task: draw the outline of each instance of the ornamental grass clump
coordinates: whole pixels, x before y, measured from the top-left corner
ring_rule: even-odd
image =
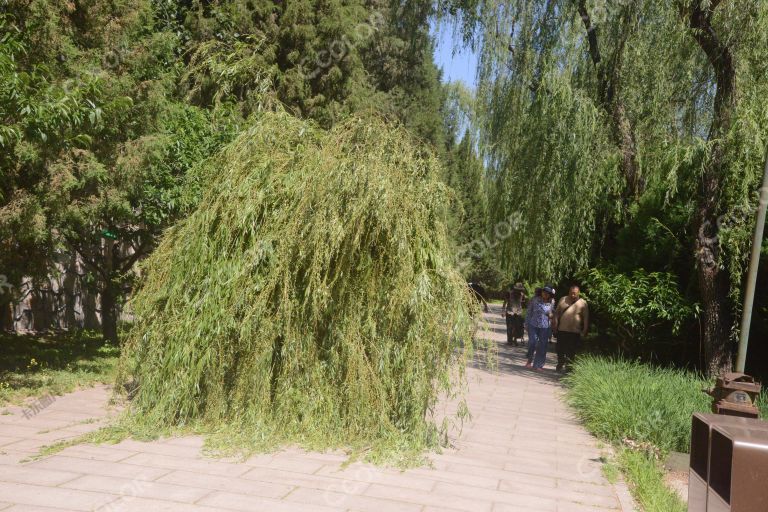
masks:
[[[344,446],[360,449],[419,450],[439,440],[441,428],[430,419],[438,394],[453,394],[471,344],[472,308],[465,283],[455,270],[443,221],[450,195],[440,180],[437,159],[421,150],[404,131],[377,120],[350,120],[326,132],[284,113],[267,113],[208,164],[203,180],[210,188],[196,210],[168,233],[143,267],[143,281],[131,304],[136,319],[126,341],[119,381],[136,383],[131,408],[132,420],[150,430],[181,426],[217,434],[231,448],[270,448],[289,442],[317,449]]]
[[[691,415],[696,412],[708,412],[712,399],[702,391],[709,386],[708,382],[697,375],[683,370],[656,367],[635,361],[585,356],[576,361],[573,372],[563,379],[568,388],[566,398],[588,429],[599,437],[615,442],[641,446],[651,445],[663,452],[689,450]]]

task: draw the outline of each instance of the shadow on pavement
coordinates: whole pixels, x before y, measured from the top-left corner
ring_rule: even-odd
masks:
[[[556,360],[556,343],[549,343],[546,363],[543,371],[539,372],[526,368],[527,336],[522,344],[518,346],[506,344],[506,321],[501,315],[502,311],[501,306],[491,304],[488,313],[484,313],[478,327],[475,338],[488,340],[495,344],[497,352],[497,364],[495,371],[502,373],[523,375],[529,379],[551,383],[558,383],[563,375],[555,372]],[[476,360],[471,366],[479,370],[490,372],[485,363],[485,354],[481,353],[476,356]],[[479,346],[477,351],[482,352]]]

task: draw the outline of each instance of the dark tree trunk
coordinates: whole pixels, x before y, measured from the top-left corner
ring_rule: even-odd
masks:
[[[102,331],[105,341],[117,343],[118,339],[117,332],[117,309],[116,296],[110,282],[102,290],[100,295],[101,299],[101,311]]]
[[[104,271],[105,281],[103,289],[101,291],[101,310],[102,330],[104,339],[114,343],[118,343],[117,326],[117,302],[120,292],[115,273],[119,270],[119,242],[105,241],[104,248],[104,259],[105,267]]]
[[[105,340],[118,342],[117,322],[120,315],[123,299],[129,291],[125,284],[128,275],[137,261],[148,253],[152,246],[152,241],[157,234],[140,234],[126,230],[129,239],[127,243],[123,241],[110,239],[105,236],[99,242],[99,246],[81,244],[78,238],[65,238],[72,249],[81,259],[83,264],[95,274],[98,280],[101,315],[101,328]],[[82,303],[85,327],[92,325],[95,319],[92,313],[95,297],[89,293],[82,293]],[[111,232],[120,231],[112,226],[107,226]],[[89,236],[83,235],[80,239],[87,239]]]
[[[5,331],[13,331],[13,316],[12,303],[8,302],[4,302],[0,301],[0,332]]]
[[[692,35],[707,57],[714,71],[717,88],[709,137],[712,144],[710,153],[703,166],[695,221],[697,230],[696,253],[698,281],[703,305],[703,340],[706,370],[709,375],[716,375],[732,370],[732,351],[729,342],[729,330],[732,318],[728,298],[730,283],[728,273],[720,268],[722,256],[718,233],[719,200],[726,163],[724,155],[723,139],[730,128],[735,101],[735,69],[731,49],[720,40],[711,23],[713,13],[721,0],[697,0],[692,3],[686,13]]]
[[[77,295],[75,292],[75,287],[77,280],[77,257],[75,253],[72,253],[67,260],[62,263],[64,267],[64,276],[61,285],[61,290],[63,294],[64,306],[64,324],[67,329],[74,329],[77,325],[75,306],[77,299]]]
[[[52,307],[49,298],[49,292],[39,283],[35,281],[34,286],[35,287],[30,297],[30,301],[32,312],[32,328],[36,331],[41,332],[50,329],[52,325],[51,311]]]

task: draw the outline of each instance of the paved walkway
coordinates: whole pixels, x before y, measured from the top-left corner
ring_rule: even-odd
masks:
[[[408,512],[467,511],[490,512],[564,512],[634,510],[624,486],[610,484],[602,477],[599,445],[577,423],[560,400],[561,389],[554,371],[538,374],[522,368],[523,348],[506,348],[503,322],[496,306],[487,319],[486,337],[499,343],[499,373],[493,374],[479,368],[469,368],[470,385],[467,400],[474,419],[454,441],[455,447],[432,456],[433,466],[399,472],[356,462],[342,469],[343,455],[307,453],[292,448],[276,454],[255,456],[243,462],[207,458],[201,455],[202,440],[197,437],[174,438],[147,443],[130,440],[114,445],[78,445],[34,462],[19,462],[55,440],[74,437],[98,426],[108,413],[108,388],[85,389],[60,398],[26,417],[19,408],[9,408],[10,414],[0,415],[0,511],[175,511],[204,512],[209,511],[330,512],[335,511]]]

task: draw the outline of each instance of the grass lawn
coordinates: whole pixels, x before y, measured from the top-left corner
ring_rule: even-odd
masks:
[[[115,345],[105,344],[100,334],[89,331],[74,332],[45,335],[20,335],[0,334],[0,405],[10,404],[19,404],[28,397],[37,397],[51,394],[58,395],[69,392],[79,387],[112,382],[119,351]]]

